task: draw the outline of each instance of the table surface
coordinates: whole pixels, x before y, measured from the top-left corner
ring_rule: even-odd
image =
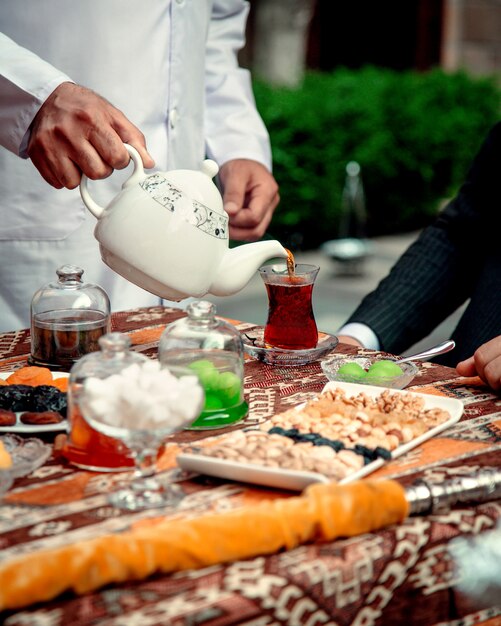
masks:
[[[501,624],[500,609],[474,606],[454,588],[458,580],[446,546],[456,536],[473,536],[493,529],[500,517],[501,503],[491,502],[472,506],[463,506],[443,514],[409,518],[400,525],[358,537],[308,545],[266,557],[167,576],[156,576],[143,581],[112,586],[81,597],[68,594],[52,601],[0,616],[6,626],[73,626],[101,624],[111,626],[194,624],[206,626],[298,624],[374,625],[406,624]],[[290,493],[200,476],[181,483],[187,495],[177,509],[123,513],[107,505],[107,495],[121,475],[88,472],[72,467],[57,453],[57,444],[51,459],[29,476],[18,480],[4,498],[0,512],[0,560],[155,522],[160,516],[191,516],[208,510],[221,511],[269,498],[288,497]],[[410,389],[460,399],[466,407],[461,422],[377,471],[372,477],[391,477],[407,485],[419,478],[439,480],[500,466],[501,398],[488,390],[479,379],[460,379],[454,370],[426,362],[420,365],[420,372]],[[310,399],[327,383],[318,362],[299,367],[277,367],[250,360],[245,363],[245,389],[250,413],[241,426],[260,423],[280,411]],[[184,315],[180,310],[157,307],[113,314],[113,329],[129,333],[135,350],[156,358],[159,337],[166,324]],[[29,334],[27,330],[0,334],[0,372],[24,366],[29,350]],[[185,432],[174,437],[181,444],[213,433]],[[167,473],[173,456],[166,454],[162,465]],[[352,346],[340,345],[335,352],[354,352]],[[236,323],[240,330],[252,325]]]

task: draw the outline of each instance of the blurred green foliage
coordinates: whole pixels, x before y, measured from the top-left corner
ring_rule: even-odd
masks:
[[[454,194],[463,180],[471,161],[489,129],[499,119],[501,92],[494,78],[474,78],[463,72],[449,74],[437,69],[427,73],[403,72],[371,67],[358,70],[339,69],[332,73],[308,73],[299,89],[277,88],[256,80],[254,88],[257,105],[271,136],[275,176],[280,186],[281,202],[275,213],[269,233],[295,249],[308,249],[337,236],[346,163],[352,160],[360,162],[367,203],[369,236],[402,232],[421,227],[430,222],[444,199]]]

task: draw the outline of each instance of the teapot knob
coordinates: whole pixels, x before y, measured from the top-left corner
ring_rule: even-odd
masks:
[[[212,179],[218,173],[219,169],[219,167],[215,161],[208,159],[206,159],[202,164],[201,171]]]

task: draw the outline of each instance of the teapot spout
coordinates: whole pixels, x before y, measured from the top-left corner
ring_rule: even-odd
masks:
[[[247,244],[228,250],[225,254],[218,268],[217,275],[209,290],[210,293],[216,296],[225,296],[234,294],[244,288],[261,265],[262,265],[268,260],[275,257],[287,258],[288,255],[286,250],[277,240],[268,240]]]

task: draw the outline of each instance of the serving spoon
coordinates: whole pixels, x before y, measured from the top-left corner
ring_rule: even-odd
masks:
[[[399,359],[394,362],[398,364],[411,361],[424,359],[428,357],[431,357],[448,352],[455,347],[455,342],[452,340],[446,340],[430,348],[420,352]]]

